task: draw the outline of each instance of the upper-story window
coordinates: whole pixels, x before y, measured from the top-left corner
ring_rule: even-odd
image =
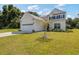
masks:
[[[58,14],[56,19],[60,19],[60,14],[59,16]]]
[[[63,18],[65,18],[65,15],[63,15]]]
[[[55,19],[55,16],[52,16],[52,19]]]
[[[61,18],[65,18],[65,15],[61,15],[60,19]]]
[[[56,15],[49,17],[49,19],[60,19],[65,18],[65,15]]]
[[[55,18],[56,19],[59,17],[56,15]]]

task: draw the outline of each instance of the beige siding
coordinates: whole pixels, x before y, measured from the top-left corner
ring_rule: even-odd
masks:
[[[36,31],[43,31],[44,29],[44,27],[43,22],[36,20],[34,22],[33,29]]]
[[[65,20],[58,20],[60,21],[56,20],[52,20],[51,22],[50,20],[49,26],[50,30],[54,29],[54,23],[60,23],[60,29],[64,30],[65,32],[66,28],[66,24]]]

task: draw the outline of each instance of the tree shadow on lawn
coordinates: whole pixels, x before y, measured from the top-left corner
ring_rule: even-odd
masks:
[[[41,42],[48,42],[54,39],[49,38],[45,38],[42,36],[43,37],[39,37],[35,40]]]

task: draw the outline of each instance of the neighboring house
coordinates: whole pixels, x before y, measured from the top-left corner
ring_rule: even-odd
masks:
[[[44,26],[46,21],[48,21],[49,30],[54,30],[54,29],[58,30],[62,30],[65,31],[66,29],[66,18],[65,20],[66,16],[66,12],[63,11],[55,8],[50,14],[44,17],[39,17],[31,14],[27,12],[24,14],[20,21],[20,30],[25,32],[30,33],[34,31],[41,31],[45,30]]]

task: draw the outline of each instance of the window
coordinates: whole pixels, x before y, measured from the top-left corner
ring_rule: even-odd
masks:
[[[51,18],[52,17],[49,17],[49,21]]]
[[[49,17],[49,19],[60,19],[65,18],[65,15],[56,15]]]
[[[54,29],[60,29],[60,23],[55,23],[54,25]]]
[[[49,19],[55,19],[55,16],[51,16],[53,17],[49,17]]]
[[[52,19],[57,19],[57,18],[56,14],[55,16],[52,16]]]
[[[60,20],[62,17],[62,15],[60,15]]]
[[[61,17],[61,15],[56,15],[56,17],[55,15],[53,19],[60,19]]]
[[[55,14],[55,19],[57,19],[57,16]]]
[[[60,18],[65,18],[65,15],[60,15]]]
[[[58,16],[60,20],[61,16],[61,15]]]
[[[65,18],[65,15],[63,15],[63,18]]]
[[[55,16],[52,16],[53,19],[55,19]]]

